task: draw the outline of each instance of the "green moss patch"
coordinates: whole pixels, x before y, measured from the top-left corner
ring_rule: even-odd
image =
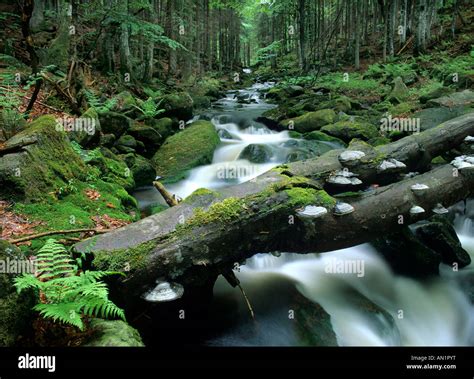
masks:
[[[220,141],[219,137],[212,123],[205,121],[197,121],[192,124],[183,131],[168,138],[165,143],[158,151],[153,158],[152,162],[157,170],[157,174],[164,177],[164,181],[169,183],[177,181],[184,178],[189,170],[197,166],[211,163],[214,152]]]

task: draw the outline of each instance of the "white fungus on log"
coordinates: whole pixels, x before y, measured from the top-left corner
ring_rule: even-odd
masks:
[[[360,151],[356,151],[346,150],[339,155],[339,161],[342,163],[354,161],[359,160],[365,156],[366,155],[364,152]]]
[[[449,210],[446,208],[440,203],[438,203],[434,209],[433,207],[433,212],[440,215],[449,213]]]
[[[171,283],[163,281],[157,280],[156,283],[156,287],[147,292],[142,296],[145,301],[152,302],[167,302],[176,300],[182,297],[184,293],[184,289],[182,285],[172,282]]]
[[[317,206],[309,205],[298,211],[297,210],[297,215],[303,218],[310,218],[310,219],[314,218],[318,218],[323,216],[328,213],[327,209],[323,207]]]
[[[338,202],[335,206],[334,210],[334,214],[337,216],[343,216],[354,212],[354,210],[355,210],[353,206],[347,203],[342,202]]]
[[[410,210],[410,214],[414,215],[424,213],[425,211],[422,207],[418,206],[414,205],[416,206],[413,206]]]

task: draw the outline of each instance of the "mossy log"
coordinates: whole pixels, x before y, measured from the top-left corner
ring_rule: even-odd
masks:
[[[366,156],[349,167],[367,186],[382,179],[387,180],[387,173],[380,173],[379,166],[383,160],[393,158],[406,164],[405,172],[416,169],[424,173],[410,179],[396,175],[391,177],[391,182],[370,191],[352,201],[354,212],[344,216],[335,216],[333,210],[336,200],[325,190],[327,178],[344,168],[337,157],[345,150],[332,151],[316,159],[296,163],[274,169],[249,182],[208,194],[196,195],[174,207],[113,232],[76,244],[77,251],[90,251],[94,253],[94,263],[98,268],[126,272],[128,278],[122,282],[121,293],[127,298],[136,298],[159,278],[177,281],[186,286],[198,286],[256,253],[282,251],[299,253],[322,252],[348,247],[367,241],[384,233],[393,233],[407,225],[432,215],[432,209],[439,203],[449,206],[474,194],[474,173],[472,168],[457,170],[451,165],[445,165],[429,171],[431,158],[462,143],[466,136],[474,134],[474,113],[453,120],[415,136],[410,136],[391,144],[375,148],[359,143],[353,144],[366,151]],[[301,217],[301,208],[310,205],[325,207],[329,212],[318,218]],[[422,194],[412,192],[411,187],[419,182],[429,186]],[[413,215],[409,211],[416,205],[423,207],[424,213]]]

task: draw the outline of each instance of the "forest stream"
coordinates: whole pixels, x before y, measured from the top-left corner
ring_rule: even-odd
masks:
[[[474,307],[470,299],[473,295],[472,276],[474,268],[472,263],[455,274],[450,266],[441,264],[439,277],[423,280],[413,279],[395,273],[377,250],[370,243],[328,253],[303,255],[283,253],[255,255],[235,271],[255,313],[255,320],[251,319],[245,299],[239,290],[232,288],[221,276],[215,284],[213,301],[207,317],[191,333],[189,328],[172,328],[173,332],[185,335],[183,339],[189,344],[199,343],[214,346],[300,346],[310,344],[350,346],[468,346],[474,344]],[[255,120],[265,111],[274,107],[267,103],[260,91],[272,87],[272,83],[254,84],[248,89],[228,92],[226,96],[213,104],[212,108],[195,118],[210,119],[219,132],[221,143],[215,152],[212,164],[194,168],[185,180],[168,186],[169,191],[185,198],[198,188],[217,189],[247,181],[286,161],[299,147],[299,140],[291,138],[288,131],[275,132]],[[474,259],[474,200],[451,207],[455,228],[464,248]],[[272,153],[266,161],[256,165],[240,157],[244,149],[253,144],[266,145]],[[306,322],[293,315],[308,315],[318,303],[330,317],[330,324],[311,330],[314,321]],[[144,187],[134,193],[142,209],[163,199],[153,187]],[[328,271],[328,266],[349,262],[363,262],[362,271],[337,274]],[[320,142],[323,152],[340,147],[330,142]],[[221,172],[237,173],[237,177],[223,178]],[[240,104],[237,98],[246,98],[249,104]],[[157,327],[162,333],[167,324]]]

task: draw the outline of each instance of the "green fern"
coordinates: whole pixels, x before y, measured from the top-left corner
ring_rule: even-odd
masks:
[[[114,272],[94,271],[79,272],[78,267],[74,264],[68,251],[60,244],[51,238],[37,253],[37,275],[25,274],[15,279],[15,285],[18,292],[28,289],[34,289],[43,294],[42,303],[36,305],[33,309],[39,312],[41,316],[51,319],[56,322],[64,323],[75,326],[82,330],[84,329],[84,317],[120,318],[125,320],[125,312],[108,299],[109,294],[107,286],[100,280],[110,275],[119,274]]]
[[[164,112],[165,110],[160,108],[161,102],[156,103],[151,96],[148,99],[144,101],[139,99],[138,100],[139,105],[134,107],[144,114],[143,115],[143,116],[148,119],[154,118]]]
[[[93,108],[99,113],[103,113],[108,112],[115,108],[116,107],[118,103],[118,99],[115,97],[108,99],[103,102],[91,91],[85,89],[84,93],[87,101],[89,105]]]

